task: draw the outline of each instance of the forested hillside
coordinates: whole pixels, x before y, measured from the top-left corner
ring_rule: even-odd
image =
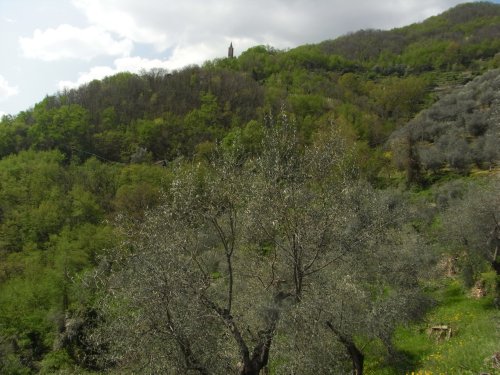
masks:
[[[498,165],[500,161],[500,5],[480,2],[460,5],[423,22],[388,31],[362,30],[336,39],[286,50],[256,45],[235,58],[222,58],[176,71],[152,70],[140,74],[122,73],[47,97],[28,110],[0,119],[0,374],[92,374],[96,373],[247,374],[397,374],[424,371],[471,374],[500,371],[498,336],[500,217]],[[467,329],[471,312],[478,327]],[[438,325],[443,331],[437,337],[431,332]]]

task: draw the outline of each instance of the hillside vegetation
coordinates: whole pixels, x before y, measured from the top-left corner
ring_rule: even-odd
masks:
[[[231,59],[222,58],[176,71],[152,70],[140,74],[122,73],[49,96],[15,116],[4,116],[0,122],[0,374],[166,373],[171,374],[309,374],[494,373],[500,369],[498,338],[500,216],[499,175],[500,147],[500,5],[479,1],[458,6],[420,23],[388,31],[363,30],[331,40],[287,50],[258,45]],[[447,327],[443,337],[431,334],[436,327]]]

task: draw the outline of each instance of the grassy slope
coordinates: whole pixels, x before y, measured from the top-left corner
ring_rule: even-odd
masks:
[[[377,345],[367,348],[367,356],[366,373],[383,375],[410,374],[427,375],[436,374],[477,374],[481,373],[500,374],[500,369],[494,369],[490,359],[494,353],[500,351],[500,312],[493,307],[491,297],[486,297],[479,299],[472,298],[464,289],[458,280],[446,280],[442,285],[435,285],[435,290],[431,292],[437,302],[437,306],[427,313],[423,321],[399,329],[394,338],[394,343],[401,356],[399,360],[394,363],[387,363],[384,359],[383,349]],[[443,340],[438,342],[435,337],[429,337],[428,332],[429,326],[444,324],[452,327],[453,335],[449,341]]]

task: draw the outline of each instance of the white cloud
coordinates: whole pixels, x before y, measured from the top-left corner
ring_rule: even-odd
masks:
[[[52,61],[64,59],[77,59],[90,60],[100,55],[119,56],[125,56],[129,55],[133,47],[133,42],[127,39],[115,40],[109,32],[97,26],[92,26],[85,28],[78,28],[67,24],[63,24],[55,28],[51,28],[44,30],[36,29],[31,38],[25,37],[20,37],[19,40],[22,51],[25,57],[40,59],[46,61]]]
[[[96,79],[99,79],[116,74],[116,73],[128,71],[128,72],[137,73],[143,70],[148,70],[155,68],[172,69],[172,65],[170,61],[166,60],[152,59],[140,58],[142,57],[128,57],[116,59],[115,58],[113,67],[105,66],[97,66],[93,67],[87,72],[80,72],[77,80],[73,81],[66,80],[58,82],[58,89],[62,90],[66,88],[75,88]]]
[[[168,69],[177,69],[187,65],[196,64],[200,64],[210,58],[217,56],[220,52],[222,48],[227,48],[227,44],[219,49],[212,44],[199,43],[201,44],[190,45],[186,46],[178,46],[174,49],[172,54],[170,58],[165,62]]]
[[[119,1],[80,0],[74,0],[73,4],[85,14],[91,24],[95,25],[117,34],[124,38],[140,43],[152,44],[160,51],[165,49],[168,45],[165,35],[159,30],[153,29],[147,26],[148,22],[138,25],[136,18],[134,4],[128,4],[128,6],[122,7]],[[152,7],[147,9],[149,9],[148,14],[152,16],[155,14],[157,2],[152,2]],[[141,1],[142,6],[148,7],[149,1]],[[161,6],[165,8],[165,3]]]
[[[131,72],[136,73],[142,70],[149,70],[153,68],[160,68],[167,69],[171,68],[170,64],[168,60],[153,59],[149,59],[136,56],[134,57],[129,57],[116,59],[114,62],[116,72],[127,71]]]
[[[1,75],[0,76],[0,101],[4,100],[19,93],[19,90],[17,86],[11,86],[5,78]]]
[[[280,48],[296,46],[305,43],[319,42],[345,33],[363,28],[387,28],[406,25],[442,11],[462,1],[460,0],[389,0],[382,2],[367,0],[355,0],[348,2],[337,0],[235,0],[228,1],[216,0],[150,0],[146,1],[128,0],[73,0],[73,4],[85,14],[89,22],[137,43],[145,43],[153,45],[160,51],[180,45],[184,46],[197,44],[214,45],[227,38],[251,39],[257,44],[268,44]]]
[[[77,81],[69,81],[67,80],[59,81],[57,86],[59,90],[74,88],[91,81],[95,79],[101,79],[108,76],[115,74],[116,72],[113,68],[102,66],[92,67],[89,72],[80,72]]]
[[[289,11],[289,1],[272,1],[255,0],[251,2],[238,0],[227,2],[216,0],[206,0],[202,2],[198,0],[167,1],[153,0],[139,2],[134,0],[73,0],[73,4],[85,14],[89,22],[102,28],[135,42],[153,45],[158,52],[178,46],[197,45],[215,45],[222,40],[239,38],[252,39],[255,44],[263,43],[267,44],[292,45],[290,38],[284,38],[286,31],[300,26],[294,20],[306,17],[312,8],[307,3],[305,9],[294,9],[300,13]],[[308,34],[304,29],[296,34]]]

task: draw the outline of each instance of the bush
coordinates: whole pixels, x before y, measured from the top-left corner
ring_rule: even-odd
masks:
[[[61,370],[68,370],[67,374],[68,373],[72,373],[72,361],[68,353],[64,350],[57,351],[53,351],[48,353],[40,363],[39,375],[45,375],[57,373],[61,373]]]
[[[476,137],[482,135],[488,128],[488,123],[485,114],[482,112],[475,112],[471,114],[465,114],[463,118],[465,123],[465,126],[470,135]]]

